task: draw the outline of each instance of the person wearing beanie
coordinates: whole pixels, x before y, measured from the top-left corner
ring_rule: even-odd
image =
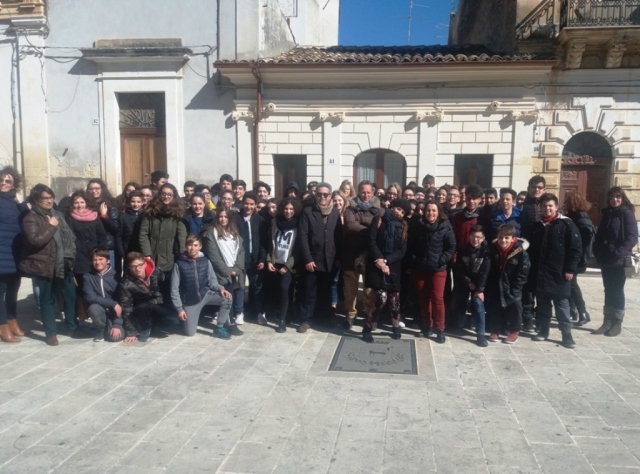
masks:
[[[284,194],[284,198],[291,197],[295,197],[300,198],[299,193],[300,195],[299,188],[297,182],[293,181],[288,184]]]

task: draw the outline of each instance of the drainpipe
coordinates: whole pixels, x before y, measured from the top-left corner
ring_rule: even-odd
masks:
[[[256,104],[256,110],[254,120],[253,147],[253,166],[254,182],[259,181],[260,180],[259,165],[260,150],[259,148],[260,144],[259,135],[259,124],[262,118],[262,80],[257,68],[253,68],[252,73],[256,80],[257,91]]]
[[[25,169],[24,162],[24,150],[23,127],[23,117],[21,95],[21,84],[20,61],[20,43],[19,38],[20,32],[16,27],[15,31],[16,63],[16,87],[18,111],[20,158],[16,163],[22,176],[23,187],[26,189]]]

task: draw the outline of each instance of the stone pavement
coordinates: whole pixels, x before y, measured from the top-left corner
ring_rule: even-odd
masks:
[[[136,473],[173,472],[302,473],[463,472],[478,473],[640,473],[640,316],[640,279],[627,282],[628,310],[622,337],[591,336],[587,329],[575,329],[576,350],[568,350],[558,346],[559,332],[553,329],[553,342],[536,343],[523,336],[516,345],[496,344],[482,350],[466,339],[449,337],[445,345],[431,344],[438,381],[319,376],[311,368],[326,339],[337,337],[313,330],[302,336],[291,330],[281,336],[270,329],[245,323],[246,335],[226,342],[212,338],[208,329],[190,339],[177,335],[130,346],[62,338],[60,347],[48,347],[40,340],[29,338],[16,345],[0,343],[0,472]],[[603,295],[598,275],[580,277],[596,327],[601,319]],[[30,282],[24,279],[19,316],[25,327],[37,314],[30,295]],[[37,323],[32,338],[42,334]]]

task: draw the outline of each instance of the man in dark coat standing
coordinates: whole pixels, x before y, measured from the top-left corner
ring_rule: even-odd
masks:
[[[534,224],[540,221],[541,217],[540,198],[545,193],[546,183],[544,176],[537,175],[532,177],[529,181],[527,190],[528,194],[523,204],[520,216],[520,235],[529,242],[531,239],[530,233]],[[534,332],[535,328],[534,323],[534,312],[535,300],[534,296],[535,290],[535,283],[530,278],[523,290],[522,305],[523,303],[523,330],[529,332]]]
[[[535,293],[538,304],[536,317],[539,327],[539,332],[533,339],[537,341],[543,341],[548,339],[553,304],[555,310],[559,328],[562,333],[562,346],[569,348],[575,348],[575,343],[571,335],[570,305],[569,300],[571,296],[571,280],[575,277],[582,254],[582,245],[579,231],[574,223],[568,218],[558,213],[558,200],[555,195],[548,193],[540,197],[541,220],[533,225],[529,233],[530,241],[531,270],[529,282],[535,284]]]
[[[299,222],[299,236],[298,240],[300,259],[304,268],[302,274],[302,296],[300,300],[300,320],[301,324],[297,331],[302,334],[308,330],[316,308],[316,301],[318,301],[317,315],[327,323],[333,316],[331,305],[331,288],[334,277],[334,268],[340,248],[342,235],[342,226],[339,211],[333,207],[331,197],[332,187],[327,183],[322,182],[317,184],[313,201],[303,209]]]

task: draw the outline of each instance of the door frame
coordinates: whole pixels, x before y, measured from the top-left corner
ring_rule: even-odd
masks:
[[[607,204],[605,199],[602,199],[611,185],[613,173],[613,169],[614,158],[605,158],[593,157],[589,155],[583,155],[581,156],[562,156],[561,161],[559,191],[558,199],[562,201],[558,204],[562,206],[564,198],[563,173],[566,172],[588,170],[601,170],[607,174],[606,183],[606,189],[602,190],[601,201],[597,204],[599,209]],[[589,188],[588,177],[584,187]],[[581,193],[586,200],[587,196],[586,191]],[[591,203],[593,205],[597,203]]]

